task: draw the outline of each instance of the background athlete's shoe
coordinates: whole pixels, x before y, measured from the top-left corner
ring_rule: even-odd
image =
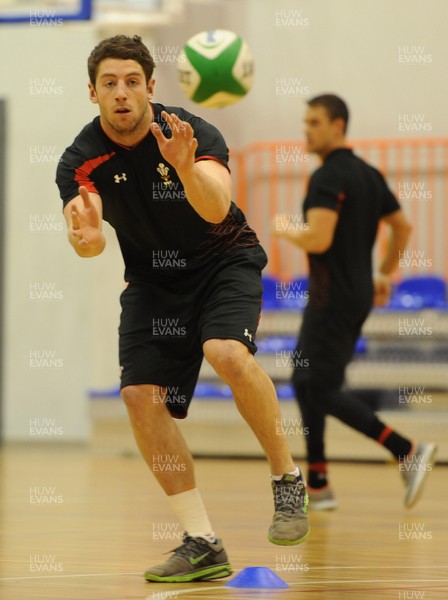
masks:
[[[280,545],[292,545],[299,544],[305,541],[309,533],[310,528],[307,514],[308,496],[305,483],[300,475],[298,478],[293,475],[285,474],[280,481],[271,481],[274,495],[275,512],[272,523],[269,529],[268,538],[272,543]]]
[[[337,507],[337,503],[332,489],[329,484],[324,487],[316,489],[309,486],[307,488],[309,497],[309,509],[317,511],[333,510]]]
[[[174,554],[165,562],[150,568],[144,574],[145,580],[153,582],[182,582],[217,579],[228,576],[233,573],[221,540],[212,543],[200,537],[192,537],[185,533],[183,539],[183,544],[172,551]]]
[[[400,468],[406,487],[405,499],[404,502],[406,507],[410,508],[418,501],[423,491],[424,483],[428,473],[432,471],[435,456],[437,448],[436,444],[432,443],[418,443],[415,448],[414,452],[407,458],[400,462]]]

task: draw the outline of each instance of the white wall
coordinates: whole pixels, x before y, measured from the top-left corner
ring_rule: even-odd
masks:
[[[218,27],[230,29],[245,37],[255,56],[255,80],[251,93],[237,105],[218,110],[202,109],[185,100],[175,84],[175,69],[168,64],[164,70],[171,81],[167,84],[160,66],[157,76],[167,90],[167,97],[176,98],[188,108],[210,119],[221,127],[230,143],[238,147],[259,139],[282,139],[302,136],[302,122],[306,99],[319,93],[332,91],[346,98],[352,110],[351,137],[398,137],[408,135],[398,130],[399,113],[424,115],[424,120],[433,126],[425,135],[446,136],[448,131],[445,107],[448,99],[448,79],[445,72],[448,43],[446,32],[446,0],[434,0],[426,5],[418,0],[281,0],[228,0],[210,3],[216,7],[216,18],[209,15],[204,1],[192,2],[187,23],[157,33],[159,44],[177,46],[199,30]],[[419,52],[427,62],[416,63],[413,55]],[[288,81],[301,90],[287,92]],[[399,47],[406,47],[404,54],[399,62]],[[412,51],[413,45],[421,49]]]
[[[7,254],[5,299],[4,432],[7,440],[85,440],[89,434],[87,388],[110,387],[118,382],[117,331],[123,265],[113,235],[109,235],[107,253],[91,261],[77,258],[67,242],[54,174],[58,157],[96,110],[87,100],[86,58],[98,39],[89,26],[65,24],[61,27],[2,26],[0,32],[1,77],[0,95],[8,99],[7,220]],[[420,0],[230,0],[211,2],[189,2],[184,22],[143,37],[161,58],[156,71],[156,100],[169,104],[180,104],[215,123],[223,132],[229,145],[238,148],[254,140],[300,138],[306,97],[325,91],[335,91],[347,99],[352,110],[351,136],[356,137],[399,137],[398,122],[400,113],[422,116],[432,129],[419,135],[447,136],[448,124],[445,115],[448,96],[448,82],[444,69],[447,53],[446,0],[434,0],[425,7]],[[256,58],[256,77],[252,91],[240,104],[221,110],[200,109],[184,98],[178,87],[174,63],[181,46],[195,32],[218,27],[232,29],[246,38]],[[423,64],[399,63],[399,46],[407,46],[406,55],[412,58],[414,45],[431,60]],[[30,298],[30,286],[52,289],[60,299],[42,300]],[[37,431],[50,424],[57,432],[52,436],[30,436],[30,419],[37,420]],[[56,231],[32,231],[46,225],[29,223],[35,214]],[[279,93],[289,83],[303,91]],[[45,78],[55,90],[37,92],[36,87],[45,87]],[[45,359],[61,366],[45,366]]]
[[[112,335],[115,346],[114,324],[104,323],[99,296],[104,287],[101,303],[118,314],[118,299],[114,287],[121,286],[122,259],[111,248],[109,255],[90,261],[78,258],[68,244],[61,203],[54,180],[58,158],[81,127],[96,114],[87,97],[85,64],[88,51],[96,41],[93,32],[86,27],[64,25],[59,28],[31,28],[24,25],[1,29],[0,52],[2,59],[1,96],[7,99],[8,146],[7,153],[5,313],[3,405],[4,434],[5,440],[48,441],[82,441],[88,438],[90,429],[89,406],[85,390],[92,385],[96,359],[100,365],[102,354],[110,354],[115,364],[117,360],[108,337]],[[110,331],[102,341],[102,331]],[[118,271],[116,280],[111,275],[112,271]]]

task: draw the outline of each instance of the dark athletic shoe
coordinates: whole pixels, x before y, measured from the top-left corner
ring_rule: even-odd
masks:
[[[272,523],[269,529],[268,538],[272,543],[279,545],[295,545],[304,542],[309,534],[310,528],[308,519],[307,510],[309,500],[306,488],[306,485],[301,476],[297,477],[285,473],[280,481],[271,481],[274,495],[275,512]]]
[[[146,580],[152,582],[182,582],[211,580],[229,576],[233,572],[228,559],[221,540],[211,543],[200,537],[192,537],[185,533],[183,539],[183,544],[172,551],[174,553],[166,562],[158,564],[148,569],[144,575]]]

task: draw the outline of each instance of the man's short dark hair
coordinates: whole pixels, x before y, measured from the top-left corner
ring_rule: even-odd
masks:
[[[349,111],[345,102],[339,97],[333,94],[323,94],[310,99],[307,103],[308,105],[313,107],[317,106],[321,106],[325,108],[331,121],[339,118],[343,120],[345,124],[344,129],[344,133],[346,132],[349,119]]]
[[[155,67],[155,63],[147,47],[144,45],[140,36],[136,35],[129,37],[125,35],[117,35],[102,41],[94,48],[89,57],[88,62],[88,71],[90,82],[95,86],[98,69],[100,62],[107,58],[115,58],[127,60],[133,60],[140,64],[145,74],[146,82],[150,80]]]

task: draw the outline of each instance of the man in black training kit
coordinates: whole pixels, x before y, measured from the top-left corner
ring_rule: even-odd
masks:
[[[436,448],[432,443],[414,444],[380,421],[372,410],[353,394],[342,389],[346,368],[352,357],[362,326],[373,305],[387,305],[390,293],[389,277],[398,265],[399,256],[406,246],[412,228],[380,173],[358,157],[347,147],[345,138],[349,115],[345,102],[335,95],[327,94],[310,99],[305,119],[305,128],[308,150],[318,155],[323,164],[312,174],[302,210],[308,227],[296,232],[285,227],[275,233],[297,245],[307,253],[309,261],[309,300],[304,312],[296,354],[307,361],[307,368],[294,367],[293,384],[304,424],[308,431],[306,439],[307,450],[309,506],[317,511],[336,508],[336,501],[327,477],[327,462],[324,445],[325,415],[331,415],[381,444],[397,458],[406,486],[405,505],[410,508],[420,496],[426,474],[430,471]],[[386,252],[382,258],[377,276],[372,277],[372,251],[380,221],[390,228],[390,236]]]
[[[291,545],[303,542],[309,533],[306,485],[294,464],[285,437],[277,433],[281,416],[274,385],[253,357],[262,296],[261,273],[268,259],[241,211],[231,202],[231,179],[228,168],[228,149],[217,128],[183,109],[152,103],[154,61],[140,38],[120,35],[100,42],[88,59],[90,100],[99,106],[100,115],[87,125],[64,153],[56,174],[71,244],[80,257],[93,257],[104,251],[105,239],[101,229],[102,218],[115,228],[125,263],[125,278],[128,284],[121,296],[120,347],[121,389],[139,449],[167,496],[168,501],[185,532],[182,545],[175,549],[170,559],[145,571],[147,581],[170,582],[217,579],[232,573],[222,541],[216,538],[196,485],[192,457],[173,418],[185,418],[204,356],[232,390],[238,409],[258,439],[268,459],[276,511],[267,537],[274,544]],[[167,471],[159,466],[168,459],[180,468]]]

